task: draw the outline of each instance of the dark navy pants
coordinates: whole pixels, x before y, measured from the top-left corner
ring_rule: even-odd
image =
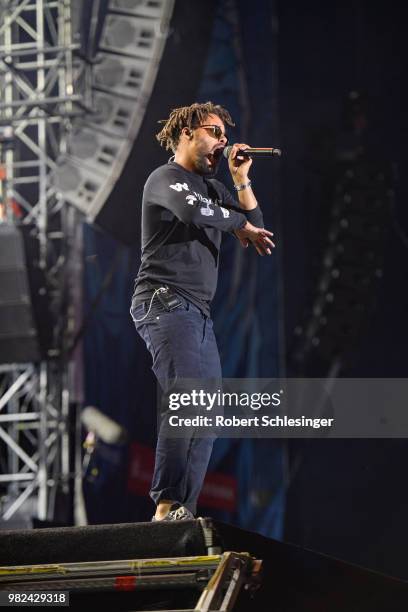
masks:
[[[144,317],[148,309],[149,302],[131,308],[131,314],[137,330],[151,354],[153,361],[152,368],[163,391],[166,392],[170,383],[174,386],[174,381],[186,379],[201,379],[221,382],[222,375],[219,354],[211,319],[203,314],[195,305],[183,299],[183,304],[171,312],[166,312],[155,296],[149,315],[141,322],[135,320]],[[213,437],[200,438],[195,436],[193,427],[183,438],[172,438],[168,437],[162,420],[158,433],[154,471],[150,496],[156,504],[161,500],[171,500],[180,502],[195,514],[197,501],[206,472],[214,441]]]

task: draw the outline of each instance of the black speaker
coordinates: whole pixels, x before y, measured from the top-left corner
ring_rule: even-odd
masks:
[[[0,363],[16,363],[35,362],[40,360],[40,354],[38,338],[31,301],[23,238],[19,229],[13,225],[2,223],[0,227]]]

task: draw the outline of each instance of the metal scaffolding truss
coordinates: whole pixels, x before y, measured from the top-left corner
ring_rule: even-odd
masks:
[[[58,215],[62,202],[49,179],[50,175],[57,167],[56,160],[65,150],[72,116],[83,114],[86,102],[82,93],[74,93],[74,85],[81,84],[83,92],[90,89],[84,86],[90,66],[78,59],[74,61],[74,51],[79,49],[79,43],[73,44],[70,13],[70,0],[59,0],[47,2],[43,0],[23,0],[0,3],[2,14],[0,29],[0,80],[4,97],[0,104],[0,121],[2,125],[12,126],[14,143],[5,153],[5,164],[7,180],[7,196],[9,201],[15,201],[24,210],[24,223],[34,222],[38,226],[41,245],[42,264],[45,265],[48,245],[47,228],[50,215]]]
[[[68,413],[68,393],[61,392],[61,388],[56,386],[59,376],[55,376],[48,370],[49,364],[43,363],[39,369],[32,364],[21,365],[1,370],[2,378],[0,405],[0,438],[7,451],[2,457],[1,463],[0,484],[8,486],[0,504],[1,517],[5,522],[17,515],[25,508],[24,516],[32,514],[43,520],[52,517],[58,489],[63,490],[68,486],[69,471],[68,436],[66,424]],[[7,412],[2,411],[7,405]]]
[[[57,491],[68,483],[69,465],[67,424],[69,401],[68,381],[69,347],[73,324],[70,294],[69,257],[72,253],[78,213],[71,207],[67,207],[61,195],[53,185],[51,177],[56,168],[59,156],[65,153],[72,118],[86,112],[88,102],[86,98],[90,65],[75,54],[80,45],[72,30],[71,0],[0,0],[0,128],[6,128],[11,136],[0,160],[6,174],[3,220],[31,225],[39,245],[38,267],[44,272],[51,314],[52,342],[45,361],[39,364],[6,364],[0,368],[0,521],[23,516],[37,515],[40,520],[53,519]]]

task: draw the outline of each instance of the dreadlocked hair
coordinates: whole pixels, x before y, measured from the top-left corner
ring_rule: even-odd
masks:
[[[181,132],[183,128],[187,127],[191,129],[197,127],[205,121],[209,114],[217,115],[223,122],[231,127],[235,125],[228,111],[220,105],[216,105],[209,101],[205,103],[194,103],[191,105],[173,109],[170,114],[168,119],[159,121],[159,123],[164,123],[163,127],[156,137],[160,144],[167,150],[171,150],[175,152],[179,142]]]

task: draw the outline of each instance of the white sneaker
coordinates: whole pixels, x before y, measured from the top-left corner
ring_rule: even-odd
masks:
[[[160,520],[167,521],[195,520],[195,518],[191,511],[190,511],[184,506],[177,502],[171,506],[169,511],[163,519],[158,520],[153,515],[152,522],[160,522]]]

